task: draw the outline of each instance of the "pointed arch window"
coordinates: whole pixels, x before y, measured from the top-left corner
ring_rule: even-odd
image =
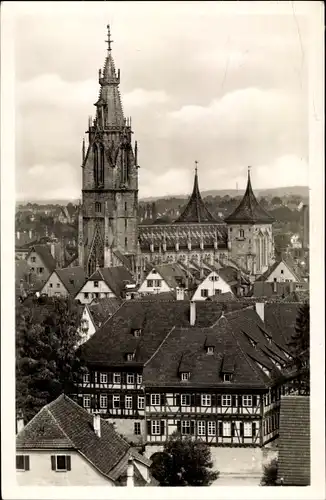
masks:
[[[102,212],[102,208],[101,203],[97,202],[95,204],[95,211],[96,213],[100,213]]]
[[[94,171],[94,181],[95,187],[97,187],[99,182],[98,175],[98,149],[97,144],[94,144],[93,147],[93,153],[94,165],[93,163]]]
[[[100,147],[99,172],[99,186],[103,186],[104,184],[104,147],[102,143],[100,146]]]

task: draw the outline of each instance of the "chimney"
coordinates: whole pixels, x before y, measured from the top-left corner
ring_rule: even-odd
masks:
[[[184,288],[181,287],[177,287],[176,290],[176,300],[184,300]]]
[[[24,426],[24,420],[23,415],[21,411],[20,410],[17,414],[16,420],[17,426],[17,434],[18,434],[23,430]]]
[[[20,238],[20,233],[21,232],[17,231],[16,236],[19,241]]]
[[[127,472],[127,482],[126,486],[129,487],[134,487],[134,462],[132,457],[129,457],[128,461]]]
[[[195,325],[196,321],[196,305],[195,301],[191,301],[190,304],[190,325],[193,326]]]
[[[277,278],[274,278],[273,287],[273,293],[277,293]]]
[[[264,323],[264,302],[260,302],[262,303],[255,303],[255,308],[256,312]]]
[[[93,426],[95,434],[99,437],[101,437],[101,419],[99,414],[94,414],[93,417]]]

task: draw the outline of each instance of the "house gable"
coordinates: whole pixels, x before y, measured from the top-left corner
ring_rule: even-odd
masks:
[[[161,274],[154,268],[149,272],[144,280],[140,286],[138,290],[139,293],[146,293],[169,292],[172,290],[163,278]],[[160,285],[157,284],[160,283]]]
[[[64,284],[58,275],[56,271],[52,271],[54,272],[51,274],[41,290],[41,294],[45,294],[49,296],[50,297],[57,296],[61,296],[65,297],[69,295],[68,291]]]
[[[206,300],[207,297],[211,297],[218,293],[224,294],[225,293],[232,293],[231,287],[217,272],[213,271],[200,283],[195,292],[193,296],[192,300]]]
[[[77,294],[75,298],[83,304],[90,304],[94,298],[117,297],[112,290],[104,280],[104,279],[99,280],[89,279],[83,286]]]
[[[281,261],[277,266],[269,275],[266,280],[268,282],[273,282],[276,277],[277,282],[278,281],[284,281],[288,280],[294,282],[298,282],[300,281],[296,275],[284,261]]]

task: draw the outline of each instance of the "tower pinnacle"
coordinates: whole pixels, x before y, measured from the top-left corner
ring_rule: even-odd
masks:
[[[108,23],[107,27],[108,33],[108,39],[106,41],[108,44],[108,51],[111,51],[112,50],[111,45],[113,42],[113,40],[111,38],[110,26]]]
[[[196,159],[195,164],[195,175],[197,175],[198,169],[198,162]]]

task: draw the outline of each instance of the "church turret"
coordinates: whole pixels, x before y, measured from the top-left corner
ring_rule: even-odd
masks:
[[[195,173],[193,190],[189,200],[185,208],[177,220],[174,221],[174,224],[178,223],[182,224],[187,223],[215,223],[217,222],[207,208],[201,196],[199,188],[198,179],[198,174],[197,167],[198,163],[196,160],[195,165]]]
[[[119,90],[120,76],[120,70],[116,70],[112,52],[112,40],[109,26],[108,25],[107,52],[103,68],[99,72],[99,83],[100,87],[98,99],[95,103],[96,111],[95,120],[89,118],[88,129],[88,146],[86,152],[84,144],[82,153],[83,161],[83,239],[84,245],[78,261],[82,261],[88,275],[95,271],[96,262],[102,267],[111,265],[113,251],[117,250],[124,254],[135,255],[137,246],[138,170],[132,140],[131,118],[125,119]]]
[[[256,198],[252,189],[250,171],[249,166],[246,191],[241,201],[237,207],[225,220],[228,226],[228,248],[232,258],[236,261],[252,275],[258,275],[263,273],[274,261],[274,249],[272,229],[274,218],[263,209]]]

